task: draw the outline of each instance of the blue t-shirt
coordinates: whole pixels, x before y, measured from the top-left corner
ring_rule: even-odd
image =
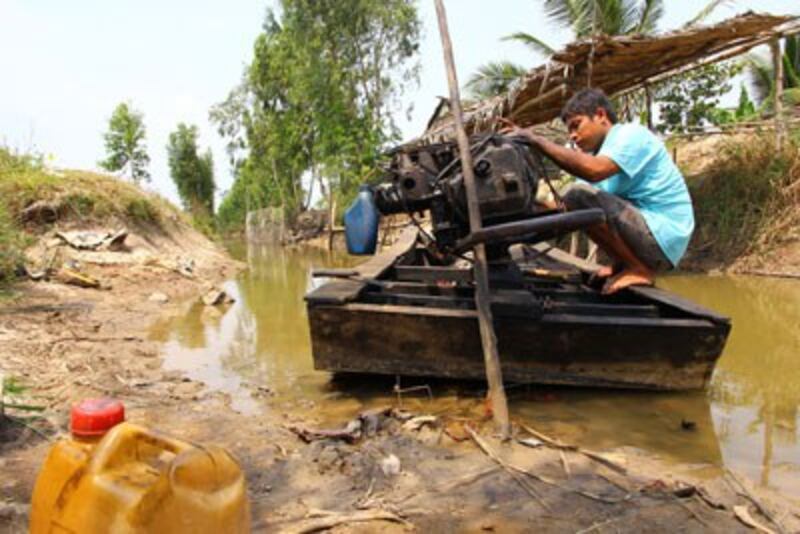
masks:
[[[686,250],[694,228],[694,219],[691,199],[684,178],[670,157],[663,143],[651,132],[640,124],[614,124],[608,133],[597,155],[609,157],[622,171],[594,185],[598,188],[630,202],[639,209],[649,228],[667,258],[676,267]]]

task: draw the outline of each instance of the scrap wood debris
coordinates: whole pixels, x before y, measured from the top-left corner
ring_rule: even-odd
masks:
[[[414,527],[411,523],[397,514],[386,510],[378,509],[350,512],[340,512],[320,510],[311,510],[304,518],[297,520],[297,524],[285,528],[278,531],[284,534],[302,534],[321,531],[333,528],[337,526],[353,523],[376,521],[387,521],[401,524],[409,528]]]
[[[750,491],[745,483],[732,471],[726,468],[726,480],[734,492],[748,499],[764,517],[776,526],[779,533],[783,534],[785,530],[779,521],[775,517],[771,511]],[[745,522],[739,512],[736,517]],[[762,529],[758,527],[754,527],[760,530]],[[768,528],[766,531],[771,532]]]
[[[734,506],[733,510],[736,517],[744,524],[749,527],[757,530],[766,534],[775,534],[775,532],[756,521],[751,515],[746,505],[740,505],[738,506]]]
[[[124,242],[128,235],[128,230],[123,228],[114,232],[108,231],[56,231],[55,235],[66,244],[73,248],[80,250],[99,250],[104,248],[110,250],[124,250]]]
[[[537,498],[544,508],[550,510],[547,505],[536,492],[520,475],[526,476],[550,486],[557,487],[565,491],[571,492],[596,501],[608,504],[617,504],[628,500],[633,497],[633,494],[629,493],[620,498],[610,498],[592,493],[587,491],[568,487],[554,480],[513,464],[502,459],[485,440],[478,435],[473,429],[466,427],[467,431],[480,450],[506,470],[522,487]]]
[[[70,266],[64,265],[55,273],[55,279],[66,284],[87,288],[100,288],[101,284],[99,280]]]
[[[73,285],[80,287],[97,289],[104,287],[100,280],[89,274],[84,271],[82,266],[79,262],[72,260],[63,262],[57,269],[55,265],[59,256],[56,252],[44,258],[35,265],[24,265],[24,272],[31,281],[44,281],[55,280],[64,284]]]
[[[540,441],[550,447],[565,451],[571,451],[581,454],[622,474],[627,473],[627,468],[622,463],[619,459],[611,459],[609,454],[605,454],[592,451],[572,445],[565,444],[553,438],[547,436],[527,425],[520,423],[520,427]]]
[[[423,426],[430,425],[435,425],[438,420],[437,416],[427,415],[420,415],[412,418],[405,422],[402,426],[404,430],[412,432],[420,430]]]
[[[173,261],[166,261],[156,257],[151,257],[145,261],[145,265],[160,268],[174,272],[188,279],[195,279],[195,263],[193,259],[183,257],[177,258]]]
[[[388,420],[392,419],[403,422],[403,430],[411,432],[417,431],[425,426],[437,424],[438,420],[435,416],[428,415],[414,416],[405,411],[387,407],[364,411],[342,428],[336,429],[312,429],[296,425],[291,425],[286,428],[294,433],[302,440],[307,443],[319,440],[332,439],[340,439],[350,443],[356,443],[364,437],[372,437],[386,426]]]

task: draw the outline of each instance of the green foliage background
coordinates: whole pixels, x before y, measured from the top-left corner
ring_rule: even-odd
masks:
[[[703,127],[708,124],[718,124],[732,120],[732,116],[724,115],[719,113],[720,98],[732,89],[731,78],[742,71],[742,65],[737,61],[705,66],[671,78],[655,89],[655,96],[660,105],[660,122],[656,129],[662,132],[682,132]],[[746,102],[741,105],[746,108],[748,100],[746,90],[742,88]]]
[[[269,206],[283,206],[289,213],[308,208],[311,199],[301,183],[304,174],[344,205],[355,193],[358,184],[374,166],[381,150],[399,135],[389,111],[406,86],[416,80],[418,67],[414,60],[418,50],[420,24],[413,0],[280,0],[278,10],[269,10],[261,33],[254,43],[254,56],[241,84],[231,92],[226,100],[212,109],[211,118],[228,142],[228,154],[236,174],[235,182],[218,209],[218,221],[224,229],[243,225],[246,211]]]
[[[147,153],[145,143],[145,130],[142,114],[132,109],[128,103],[120,103],[113,112],[109,122],[108,130],[104,135],[105,146],[107,158],[98,163],[103,169],[113,172],[124,172],[135,184],[150,180],[150,175],[147,169],[150,159]]]
[[[197,144],[198,130],[196,126],[180,123],[175,131],[170,134],[167,148],[169,169],[171,177],[176,186],[185,210],[189,211],[194,217],[207,218],[214,214],[214,195],[215,185],[213,171],[212,153],[208,150],[200,157]]]

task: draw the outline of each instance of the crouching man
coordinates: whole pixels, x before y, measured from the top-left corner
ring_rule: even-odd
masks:
[[[645,127],[635,124],[619,124],[613,107],[603,92],[588,88],[574,95],[563,108],[561,116],[567,127],[571,141],[579,150],[567,148],[535,134],[529,129],[511,128],[510,134],[524,136],[565,171],[581,179],[566,191],[562,199],[568,210],[600,208],[605,212],[607,222],[587,229],[590,238],[612,258],[612,265],[601,270],[598,276],[607,278],[603,288],[604,293],[610,294],[632,285],[653,285],[655,272],[675,268],[685,252],[694,228],[694,219],[691,199],[683,177],[669,155],[663,143]]]

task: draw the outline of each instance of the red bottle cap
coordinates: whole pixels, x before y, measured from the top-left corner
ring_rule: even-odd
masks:
[[[107,398],[85,399],[71,408],[71,431],[74,437],[96,437],[104,435],[111,428],[125,420],[124,407],[120,401]]]

